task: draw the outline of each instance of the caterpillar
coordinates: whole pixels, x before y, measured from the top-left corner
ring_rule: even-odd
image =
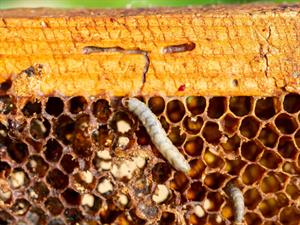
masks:
[[[234,209],[234,224],[238,225],[242,225],[243,223],[243,221],[245,210],[244,198],[242,193],[240,189],[236,187],[231,183],[230,183],[226,186],[225,190],[228,194],[231,202],[232,202]]]
[[[121,103],[137,116],[143,125],[146,129],[153,143],[159,151],[176,170],[186,173],[190,172],[190,166],[188,162],[175,146],[173,144],[162,127],[156,116],[152,112],[144,103],[135,98],[124,98]]]
[[[188,43],[176,45],[167,46],[162,49],[162,53],[165,54],[172,53],[176,53],[188,51],[192,51],[196,46],[195,43],[191,42]]]

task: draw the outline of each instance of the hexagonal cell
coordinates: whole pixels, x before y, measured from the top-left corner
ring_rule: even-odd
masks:
[[[171,225],[176,224],[176,218],[174,214],[175,213],[165,211],[164,212],[163,211],[159,221],[159,225]]]
[[[183,126],[186,132],[190,134],[195,134],[199,133],[204,123],[202,118],[198,116],[196,117],[192,117],[186,116],[183,121]]]
[[[284,110],[288,112],[289,113],[298,113],[296,112],[300,111],[300,95],[295,93],[289,93],[284,97],[283,106]]]
[[[29,222],[29,224],[35,225],[46,224],[47,218],[47,217],[44,211],[40,208],[36,207],[32,207],[28,213],[27,212],[26,217]]]
[[[28,189],[27,190],[28,196],[33,200],[39,202],[43,201],[44,199],[48,197],[49,193],[49,190],[46,184],[42,182],[36,182],[33,186]]]
[[[227,219],[228,220],[233,221],[234,217],[233,207],[232,206],[230,202],[228,202],[224,204],[221,209],[221,213],[222,217]]]
[[[12,172],[8,178],[9,185],[14,189],[25,188],[29,186],[30,180],[26,172],[21,168],[15,168]]]
[[[281,113],[276,117],[275,122],[276,127],[279,129],[282,134],[292,134],[298,127],[296,119],[293,117],[292,117],[285,113]]]
[[[84,111],[87,107],[88,104],[86,99],[82,96],[77,96],[72,98],[71,98],[68,103],[69,105],[69,111],[73,114],[78,114],[80,112]]]
[[[258,138],[261,142],[263,144],[267,147],[274,148],[276,144],[279,136],[277,132],[275,127],[272,126],[274,125],[268,124],[260,131]]]
[[[222,119],[221,124],[224,131],[225,132],[229,134],[233,134],[234,133],[238,130],[239,124],[239,119],[234,116],[230,113],[227,113]]]
[[[62,194],[63,199],[67,202],[66,203],[70,204],[71,205],[80,205],[81,201],[81,197],[79,193],[74,190],[70,188],[67,188]]]
[[[206,148],[203,158],[207,166],[211,168],[219,168],[221,169],[224,165],[225,163],[223,159],[217,155],[213,153],[208,149],[210,148]]]
[[[153,96],[155,97],[151,97],[148,101],[148,105],[151,110],[154,114],[159,115],[164,112],[165,106],[165,100],[160,96]]]
[[[209,211],[219,211],[221,207],[224,202],[224,198],[222,194],[219,192],[210,192],[207,194],[207,200],[205,200],[204,203],[204,209],[205,207],[205,201],[207,201],[208,200],[210,203],[209,207],[206,209]]]
[[[134,122],[131,117],[127,112],[123,111],[115,111],[117,112],[113,113],[111,120],[109,122],[109,126],[114,132],[122,134],[131,132],[134,126]]]
[[[11,171],[11,167],[8,162],[4,161],[0,161],[0,177],[2,177],[6,178],[8,175],[9,177],[9,175]]]
[[[260,187],[263,192],[266,193],[273,193],[278,191],[282,189],[283,188],[284,182],[279,175],[273,172],[270,172],[262,179]]]
[[[290,200],[289,199],[286,195],[286,194],[282,192],[277,192],[279,193],[276,193],[277,200],[279,208],[282,208],[288,206],[290,204]]]
[[[109,102],[107,100],[103,99],[100,99],[98,100],[92,104],[92,112],[93,114],[97,119],[100,123],[107,123],[108,120],[112,112],[110,108]]]
[[[187,97],[186,100],[187,109],[189,110],[192,115],[196,115],[201,114],[203,113],[206,107],[206,99],[204,97],[200,96],[189,96],[191,97]]]
[[[260,224],[262,223],[262,219],[257,213],[251,212],[247,212],[245,215],[245,221],[246,221],[248,225],[255,225]]]
[[[282,162],[282,161],[281,157],[274,152],[275,151],[264,150],[263,154],[259,162],[260,162],[261,165],[270,169],[274,169],[278,168],[278,167]]]
[[[111,145],[113,138],[109,131],[108,126],[106,125],[100,125],[97,130],[94,130],[92,134],[92,137],[95,142],[95,143],[100,149],[100,150],[106,147],[112,146]]]
[[[145,196],[150,193],[151,189],[151,184],[149,180],[144,176],[143,175],[137,179],[132,185],[132,187],[134,190],[135,197],[136,196],[141,196],[141,195]]]
[[[169,164],[165,163],[157,163],[152,169],[152,177],[153,181],[159,184],[165,183],[170,177],[171,175],[171,168]]]
[[[14,215],[18,216],[22,216],[27,213],[27,212],[31,206],[31,205],[26,199],[22,198],[18,199],[16,199],[14,204],[12,205],[11,210]]]
[[[300,190],[299,189],[296,185],[292,184],[288,184],[286,187],[286,193],[292,198],[290,199],[295,199],[299,198],[300,194]]]
[[[186,138],[186,134],[181,131],[181,127],[177,126],[178,127],[172,127],[168,135],[168,137],[172,142],[175,146],[181,146],[184,142]]]
[[[185,174],[182,172],[177,172],[174,174],[174,178],[170,181],[170,187],[175,190],[182,192],[186,189],[189,183],[189,181]]]
[[[299,210],[295,209],[297,208],[293,206],[288,206],[290,207],[285,207],[280,213],[280,221],[282,224],[297,225],[300,220],[300,214]]]
[[[73,137],[74,136],[73,134],[75,130],[75,121],[68,116],[66,115],[60,115],[55,123],[56,125],[54,131],[55,129],[55,133],[59,140],[60,140],[65,144],[67,145],[72,143]]]
[[[60,214],[63,211],[64,207],[60,200],[58,198],[54,197],[49,197],[45,202],[45,206],[46,208],[51,214],[55,216]]]
[[[242,143],[241,149],[241,153],[244,158],[250,161],[256,161],[260,156],[263,151],[262,145],[261,147],[256,141],[252,140],[251,141]]]
[[[16,111],[15,100],[12,96],[6,95],[2,96],[0,96],[0,114],[8,114],[12,112],[14,113]]]
[[[221,145],[226,153],[229,155],[233,154],[234,155],[238,155],[239,153],[240,142],[241,142],[240,138],[237,134],[233,136],[227,139],[228,140],[224,143],[221,143]]]
[[[63,112],[64,108],[64,104],[63,100],[58,97],[49,97],[47,103],[46,101],[46,106],[45,110],[48,114],[53,116],[56,117],[60,115]]]
[[[28,160],[26,167],[28,170],[32,175],[36,175],[40,177],[44,177],[49,167],[49,166],[44,160],[41,156],[37,155],[31,155]]]
[[[54,188],[57,189],[62,189],[66,188],[69,183],[69,180],[67,175],[66,175],[58,169],[54,168],[56,169],[52,169],[47,175],[46,179],[48,184]]]
[[[277,148],[279,153],[285,158],[295,159],[298,152],[298,151],[296,147],[292,138],[290,137],[284,136],[279,139],[279,143]]]
[[[298,148],[300,148],[300,129],[295,133],[294,138],[294,139]]]
[[[220,172],[213,172],[215,173],[210,173],[206,175],[204,180],[204,184],[211,189],[215,190],[222,187],[223,186],[225,181],[227,177],[227,175],[219,173]]]
[[[175,99],[176,100],[172,100],[167,103],[167,109],[166,113],[168,118],[171,122],[176,123],[180,122],[185,114],[185,108],[183,103],[179,100]]]
[[[22,163],[26,161],[29,154],[27,145],[24,143],[20,141],[11,141],[8,145],[7,147],[7,151],[10,158],[16,162],[18,163]]]
[[[40,102],[37,100],[33,101],[28,101],[25,105],[22,110],[23,114],[27,117],[30,117],[34,115],[34,114],[38,115],[40,114],[42,110],[41,107],[41,102]]]
[[[215,118],[219,118],[225,113],[226,109],[227,101],[226,97],[214,97],[209,100],[209,104],[207,114],[209,117],[215,119]]]
[[[240,131],[243,136],[249,138],[247,139],[251,139],[255,137],[256,136],[259,129],[260,124],[258,120],[254,117],[252,116],[248,116],[243,119],[240,127]]]
[[[299,174],[300,172],[300,168],[297,167],[295,162],[290,162],[286,161],[282,166],[282,170],[287,173],[294,175],[295,174]]]
[[[52,162],[58,162],[61,157],[63,148],[59,142],[55,139],[49,139],[47,142],[47,143],[44,148],[44,154],[47,160],[47,161]]]
[[[219,125],[217,123],[208,121],[209,122],[206,122],[204,127],[202,131],[202,134],[206,141],[212,144],[218,144],[222,135],[221,131],[219,129]]]
[[[200,156],[202,152],[203,148],[204,141],[203,143],[203,141],[200,137],[196,136],[196,137],[189,138],[185,143],[184,145],[184,149],[187,154],[191,156]]]
[[[51,125],[48,120],[43,117],[44,118],[35,118],[31,120],[30,125],[30,133],[33,138],[37,140],[40,139],[45,138],[49,135],[50,131]]]
[[[259,207],[259,209],[264,217],[269,218],[274,216],[278,214],[279,209],[277,199],[272,197],[271,198],[267,198],[260,202]]]
[[[84,216],[83,216],[81,211],[79,209],[75,208],[68,208],[64,210],[64,216],[67,223],[74,224],[79,223],[83,220]]]
[[[241,158],[239,158],[232,160],[228,160],[227,158],[226,163],[226,167],[225,167],[227,172],[229,173],[227,174],[234,175],[239,175],[242,168],[244,167],[246,163],[245,161],[241,160]]]
[[[187,200],[192,201],[202,201],[204,198],[206,194],[206,190],[204,186],[203,186],[201,182],[194,182],[193,184],[192,182],[186,193],[186,196]]]
[[[258,189],[256,188],[253,188],[249,189],[245,192],[244,197],[245,205],[248,209],[253,210],[255,209],[262,199],[262,197]]]
[[[60,163],[62,167],[66,173],[71,174],[77,166],[78,167],[79,167],[79,163],[78,162],[72,155],[68,154],[64,155],[60,162]]]
[[[256,102],[255,109],[255,115],[262,120],[267,120],[274,116],[277,113],[278,109],[277,109],[279,104],[278,100],[272,97],[268,97],[260,99],[259,98]]]
[[[189,172],[189,176],[194,179],[199,179],[202,175],[202,174],[204,171],[206,167],[206,166],[203,161],[199,158],[200,159],[194,159],[189,162],[190,166],[191,166],[191,170]]]
[[[4,210],[0,210],[0,224],[3,225],[9,225],[14,223],[15,221],[14,217]]]
[[[249,185],[251,185],[259,181],[262,177],[265,171],[265,169],[264,169],[257,164],[248,164],[242,176],[242,180],[244,184]]]
[[[230,98],[229,107],[231,111],[232,112],[237,116],[243,116],[248,115],[251,109],[252,101],[253,101],[251,97],[243,96],[235,96],[237,97],[232,97]]]

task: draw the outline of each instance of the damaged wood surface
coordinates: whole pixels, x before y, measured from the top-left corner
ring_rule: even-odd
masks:
[[[249,95],[260,96],[279,95],[282,91],[300,92],[300,4],[294,5],[256,5],[178,8],[103,10],[64,10],[42,9],[20,9],[0,11],[0,81],[3,82],[9,78],[13,79],[13,88],[15,93],[20,96],[61,94],[69,96],[74,95],[151,95],[159,94],[171,96],[180,95]],[[86,52],[87,47],[98,47],[98,52]]]

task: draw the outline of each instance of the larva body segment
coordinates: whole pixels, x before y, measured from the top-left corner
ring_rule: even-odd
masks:
[[[240,189],[236,187],[231,183],[226,186],[226,192],[227,192],[232,203],[234,208],[234,224],[238,225],[242,225],[245,211],[244,199],[243,194]]]
[[[190,165],[184,157],[179,151],[173,144],[167,136],[165,131],[156,117],[146,105],[142,102],[135,98],[128,98],[123,100],[123,105],[127,106],[129,110],[135,114],[139,119],[143,125],[146,129],[153,143],[160,152],[176,170],[181,171],[185,173],[188,173],[190,169]]]

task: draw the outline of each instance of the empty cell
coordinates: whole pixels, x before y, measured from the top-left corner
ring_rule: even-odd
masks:
[[[203,140],[198,136],[190,138],[185,142],[184,147],[184,149],[187,154],[191,156],[200,156],[202,152],[203,148],[203,144],[204,144]]]
[[[31,155],[28,159],[28,161],[26,165],[26,167],[30,173],[34,176],[43,177],[45,176],[48,170],[49,166],[41,156],[37,155]]]
[[[47,103],[46,101],[46,106],[45,110],[48,114],[53,116],[56,117],[60,115],[63,112],[64,108],[64,103],[62,99],[58,97],[49,97]]]
[[[70,204],[71,205],[80,205],[81,201],[81,197],[79,193],[74,190],[70,188],[67,188],[62,194],[63,199],[67,202],[66,203]]]
[[[266,198],[268,199],[264,199],[261,203],[260,201],[259,207],[258,207],[260,211],[264,217],[269,218],[274,216],[278,214],[279,209],[277,199],[275,198]]]
[[[284,110],[288,112],[289,113],[298,113],[296,112],[300,111],[300,95],[295,93],[289,93],[284,97],[283,106]]]
[[[279,167],[281,165],[282,161],[281,157],[276,153],[274,151],[264,150],[263,154],[259,161],[261,165],[270,169],[275,169]]]
[[[298,127],[296,119],[285,113],[281,113],[276,117],[275,122],[276,127],[279,129],[282,134],[292,134]]]
[[[226,109],[227,101],[226,97],[214,97],[209,100],[209,104],[207,113],[209,117],[215,119],[215,118],[219,118],[225,113]]]
[[[183,131],[182,133],[181,127],[177,126],[178,127],[172,127],[168,135],[168,137],[175,146],[181,146],[184,142],[186,139],[186,135]]]
[[[248,225],[257,225],[262,223],[262,219],[260,215],[259,217],[259,214],[253,212],[249,212],[245,214],[245,221],[246,221]]]
[[[64,155],[61,161],[60,162],[60,163],[62,167],[66,173],[71,174],[77,166],[78,167],[79,167],[79,163],[78,162],[72,155],[68,154],[67,154],[65,155]]]
[[[278,204],[278,207],[281,208],[288,206],[290,203],[290,201],[286,194],[282,192],[277,192],[276,195],[277,200]]]
[[[44,182],[37,182],[32,186],[27,189],[28,196],[34,201],[39,202],[40,202],[47,198],[49,194],[49,190],[47,186]]]
[[[278,177],[276,173],[272,173],[272,172],[266,175],[262,180],[260,186],[261,190],[265,193],[273,193],[278,191],[282,189],[284,184],[284,182],[282,182],[279,176]]]
[[[202,118],[198,116],[199,117],[192,117],[186,116],[183,121],[183,126],[186,132],[190,134],[195,134],[199,133],[204,123]]]
[[[56,169],[50,170],[46,178],[48,184],[52,187],[56,189],[63,189],[67,187],[69,183],[69,180],[67,175],[66,175],[58,169],[54,168]]]
[[[33,138],[37,140],[40,139],[45,138],[49,135],[51,127],[51,125],[47,119],[43,118],[35,118],[30,121],[30,133]]]
[[[229,134],[233,134],[234,133],[238,130],[239,124],[239,119],[237,118],[233,115],[229,113],[228,113],[222,118],[221,123],[222,127],[224,131],[225,132]]]
[[[166,110],[167,116],[168,118],[171,122],[176,123],[180,122],[185,114],[185,108],[183,103],[179,100],[175,99],[167,103],[167,112]]]
[[[61,157],[63,149],[63,148],[59,142],[55,139],[49,139],[44,147],[44,154],[46,158],[47,161],[52,162],[58,162]]]
[[[222,136],[222,134],[220,130],[219,129],[219,125],[217,123],[208,121],[209,122],[206,122],[202,131],[202,134],[206,141],[212,144],[219,144],[220,140],[220,139]]]
[[[137,137],[137,143],[142,146],[148,145],[152,142],[151,141],[150,137],[145,128],[145,127],[139,127],[139,129],[135,131],[135,133]]]
[[[171,175],[171,168],[169,164],[165,163],[156,163],[154,167],[152,169],[152,177],[153,181],[159,184],[165,183],[170,177]]]
[[[196,115],[201,114],[205,111],[206,105],[206,99],[204,97],[200,96],[191,96],[186,98],[186,102],[187,108],[192,115]]]
[[[261,143],[267,147],[271,148],[275,147],[276,144],[278,140],[279,135],[278,134],[275,127],[272,126],[274,125],[268,124],[267,124],[260,132],[258,139],[262,142]]]
[[[283,136],[279,139],[279,143],[277,149],[280,154],[285,158],[295,159],[298,152],[297,148],[296,147],[292,138],[287,136]]]
[[[225,163],[223,159],[215,154],[213,154],[210,150],[209,152],[209,148],[208,147],[205,151],[204,156],[203,158],[206,164],[209,168],[221,168],[219,169],[223,168],[223,167]]]
[[[251,185],[257,182],[259,182],[263,175],[265,171],[262,167],[256,164],[248,164],[242,176],[242,180],[244,184],[249,185]]]
[[[87,107],[88,104],[86,99],[82,96],[77,96],[72,98],[68,101],[69,111],[73,114],[78,114],[80,112],[84,111]]]
[[[237,116],[244,116],[248,114],[251,110],[252,101],[253,101],[251,97],[243,96],[235,96],[230,98],[229,107],[231,112],[235,114]]]
[[[278,109],[278,99],[276,99],[272,97],[265,97],[267,98],[262,98],[257,100],[255,106],[255,115],[262,120],[267,120],[274,116],[279,110]]]
[[[240,128],[240,131],[243,136],[248,138],[249,139],[254,138],[256,136],[259,129],[260,124],[258,120],[254,117],[253,116],[249,116],[247,117],[246,117],[242,120]]]
[[[165,211],[164,212],[163,211],[159,221],[159,225],[171,225],[176,224],[176,218],[174,214],[175,213]]]
[[[190,166],[191,166],[191,170],[189,172],[189,176],[194,179],[199,179],[202,175],[202,174],[204,171],[206,167],[206,166],[202,160],[200,159],[202,158],[197,158],[199,159],[194,159],[189,162]]]
[[[244,197],[245,205],[248,209],[253,210],[256,208],[261,201],[262,200],[262,196],[257,188],[253,188],[249,189],[245,192]]]
[[[4,115],[11,113],[11,112],[14,113],[16,111],[15,100],[12,96],[6,95],[2,96],[0,96],[0,114],[6,114]]]
[[[45,206],[46,208],[51,214],[55,216],[60,214],[63,211],[64,207],[60,200],[58,198],[54,197],[49,197],[45,202]]]
[[[213,172],[215,173],[210,173],[205,176],[204,183],[206,186],[214,190],[215,190],[222,187],[227,177],[225,174],[222,174],[218,172]]]
[[[242,158],[238,158],[233,160],[226,159],[226,165],[225,167],[227,172],[231,175],[239,175],[242,168],[245,166],[246,162],[242,160],[240,159]]]
[[[97,119],[100,123],[107,123],[108,120],[112,112],[111,108],[108,101],[104,99],[100,99],[98,100],[92,104],[92,112],[93,114]]]
[[[68,116],[66,115],[61,115],[57,120],[55,123],[55,133],[59,140],[61,140],[64,144],[68,144],[67,145],[72,143],[74,137],[75,125],[75,121]]]
[[[160,115],[164,111],[165,107],[165,101],[162,97],[158,96],[153,96],[155,97],[151,97],[148,101],[148,106],[152,112],[156,115]]]
[[[192,201],[201,201],[203,200],[205,196],[207,191],[205,187],[203,186],[201,182],[192,182],[186,193],[186,196],[187,200]]]
[[[170,181],[170,187],[175,190],[182,192],[186,189],[189,183],[189,181],[185,174],[182,172],[177,172],[174,174],[174,178]]]
[[[256,141],[250,140],[252,141],[242,143],[241,149],[241,153],[244,158],[250,161],[254,161],[253,162],[260,158],[261,153],[263,152],[263,148]]]
[[[27,117],[30,117],[34,115],[34,114],[39,115],[41,112],[41,106],[42,108],[41,102],[36,99],[35,101],[28,101],[25,105],[22,110],[23,114]]]
[[[7,151],[10,158],[16,162],[18,163],[22,163],[26,161],[29,154],[27,145],[25,143],[18,141],[12,141],[8,144],[7,149]]]

